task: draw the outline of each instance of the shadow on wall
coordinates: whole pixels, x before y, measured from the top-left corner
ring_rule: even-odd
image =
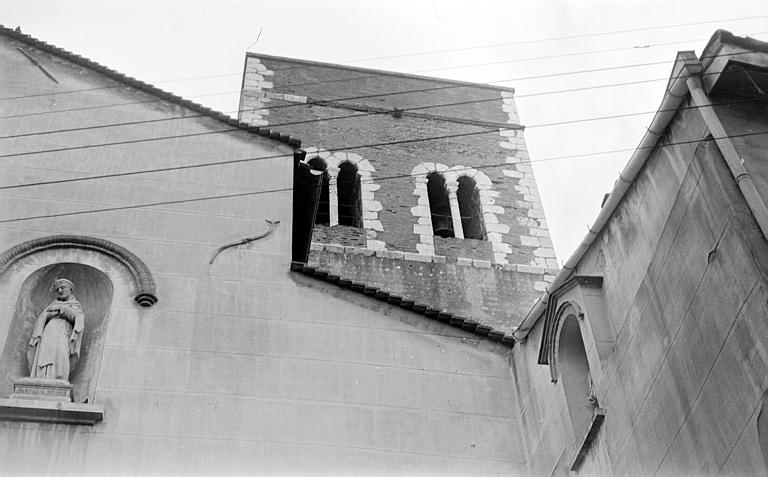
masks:
[[[0,396],[7,396],[11,394],[14,381],[29,375],[29,366],[27,352],[35,320],[40,312],[56,297],[50,286],[56,278],[66,278],[74,283],[73,293],[83,307],[85,314],[83,338],[79,361],[72,363],[70,376],[75,402],[87,402],[93,400],[108,316],[113,298],[114,287],[108,276],[96,268],[76,263],[57,263],[39,269],[26,278],[21,288],[0,362]]]

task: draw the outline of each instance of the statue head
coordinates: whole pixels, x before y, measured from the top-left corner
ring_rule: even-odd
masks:
[[[70,280],[62,278],[56,278],[53,283],[51,289],[57,293],[57,298],[60,300],[65,300],[69,298],[72,294],[73,288],[74,288],[73,284]]]

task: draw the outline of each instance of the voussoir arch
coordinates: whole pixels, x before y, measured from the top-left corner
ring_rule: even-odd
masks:
[[[155,282],[149,269],[141,259],[126,248],[104,239],[86,236],[74,235],[56,235],[31,240],[17,245],[5,251],[0,257],[0,274],[4,273],[9,266],[23,258],[43,251],[55,249],[81,249],[99,252],[112,258],[123,264],[130,272],[137,289],[137,293],[134,299],[141,307],[149,307],[157,303],[157,298]]]

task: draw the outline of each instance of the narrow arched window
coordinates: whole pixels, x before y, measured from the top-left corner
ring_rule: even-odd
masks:
[[[463,176],[458,179],[457,195],[464,237],[473,239],[484,240],[486,237],[480,200],[479,191],[474,180],[467,176]]]
[[[566,399],[569,414],[575,439],[579,441],[585,437],[597,403],[594,393],[592,380],[585,348],[578,320],[575,315],[571,314],[565,318],[559,335],[558,356],[558,368]]]
[[[449,199],[444,178],[439,174],[434,172],[427,175],[427,187],[432,225],[434,235],[442,237],[454,237],[454,233]]]
[[[325,161],[318,157],[310,159],[307,163],[311,169],[323,172],[322,178],[321,191],[315,220],[315,224],[325,225],[329,225],[330,221],[330,216],[329,209],[330,205],[329,194],[329,175],[327,171],[327,165]]]
[[[362,227],[362,215],[360,178],[357,167],[353,164],[347,161],[340,165],[337,181],[338,199],[338,221],[339,225],[345,225],[357,227]]]

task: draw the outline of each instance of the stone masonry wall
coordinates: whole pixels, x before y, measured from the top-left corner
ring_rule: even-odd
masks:
[[[552,279],[544,269],[523,265],[497,265],[485,260],[439,256],[428,256],[407,252],[385,251],[318,243],[313,243],[309,265],[354,281],[445,311],[476,321],[507,333],[513,331],[534,304],[539,292],[543,291]]]
[[[241,119],[256,124],[267,124],[302,138],[306,147],[332,153],[352,151],[372,165],[371,179],[376,186],[363,201],[363,214],[375,214],[380,227],[366,226],[367,248],[418,253],[428,255],[469,256],[503,264],[519,264],[551,269],[558,269],[531,167],[511,90],[487,86],[457,83],[442,80],[248,54],[241,98]],[[418,186],[425,187],[426,173],[440,168],[451,169],[457,176],[471,174],[479,184],[488,244],[469,251],[471,246],[442,246],[438,253],[434,244],[427,199]],[[421,138],[441,138],[415,142]]]

